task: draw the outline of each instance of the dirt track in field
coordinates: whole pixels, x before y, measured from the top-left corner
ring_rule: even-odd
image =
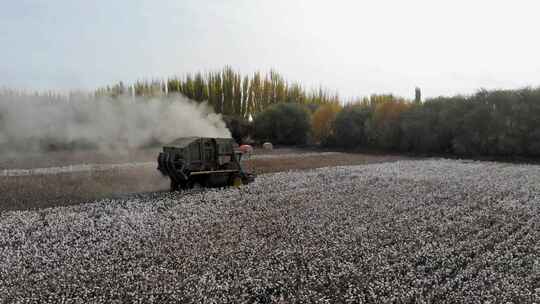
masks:
[[[0,182],[0,211],[33,209],[84,203],[102,198],[149,192],[167,191],[169,187],[169,180],[159,174],[152,163],[158,151],[151,150],[136,151],[121,155],[107,155],[88,152],[66,153],[52,153],[45,156],[39,156],[0,161]],[[405,157],[390,155],[374,155],[316,151],[295,149],[277,149],[273,151],[256,150],[254,154],[246,163],[247,169],[258,174],[291,170],[300,170],[323,167],[345,165],[356,165],[399,160]],[[67,170],[71,164],[75,170]],[[85,163],[94,165],[80,165]]]

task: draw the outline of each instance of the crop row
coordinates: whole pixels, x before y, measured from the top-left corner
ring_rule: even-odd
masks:
[[[75,206],[0,214],[0,302],[38,303],[113,303],[128,302],[151,303],[227,303],[311,302],[404,303],[508,302],[519,303],[540,302],[540,167],[536,166],[442,160],[426,160],[331,168],[263,175],[254,183],[238,189],[210,190],[198,193],[149,194],[123,200],[107,200]]]

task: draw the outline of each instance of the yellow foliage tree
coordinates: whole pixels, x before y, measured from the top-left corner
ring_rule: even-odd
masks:
[[[372,97],[370,101],[373,108],[372,120],[367,125],[367,133],[371,143],[379,148],[388,149],[397,149],[400,141],[400,121],[401,115],[411,107],[411,103],[403,99],[394,97],[390,95],[385,95]]]
[[[319,143],[323,143],[329,139],[330,137],[334,135],[333,124],[337,114],[342,108],[339,103],[333,103],[329,104],[323,104],[316,110],[312,116],[312,130],[313,136],[315,141]]]
[[[397,99],[388,101],[381,102],[376,104],[374,114],[374,120],[377,127],[385,123],[390,122],[394,122],[398,120],[401,114],[405,111],[410,108],[411,104],[403,100]]]

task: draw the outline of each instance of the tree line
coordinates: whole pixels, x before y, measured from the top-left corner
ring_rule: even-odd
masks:
[[[526,88],[515,90],[482,90],[470,96],[460,96],[431,98],[421,103],[418,93],[416,100],[408,100],[391,95],[375,95],[352,102],[342,107],[338,104],[323,104],[311,113],[306,107],[296,115],[287,114],[273,120],[295,119],[298,131],[305,130],[306,121],[310,122],[311,128],[302,135],[293,137],[281,134],[271,134],[267,127],[273,126],[272,133],[281,132],[277,126],[289,126],[290,122],[278,121],[272,124],[267,117],[275,117],[264,112],[255,118],[254,129],[254,137],[263,140],[272,140],[277,142],[290,143],[290,138],[301,138],[296,144],[312,143],[349,149],[370,149],[421,154],[450,154],[466,156],[536,157],[540,156],[540,88]],[[281,105],[277,105],[267,111],[278,112]]]
[[[158,96],[175,93],[179,93],[194,101],[201,102],[206,101],[213,108],[216,113],[220,113],[226,116],[233,116],[244,118],[257,114],[273,104],[282,103],[294,103],[303,104],[313,107],[317,105],[331,103],[339,103],[339,97],[337,93],[332,93],[326,89],[320,88],[316,90],[307,90],[298,83],[286,81],[283,76],[273,70],[265,74],[257,71],[251,75],[243,75],[228,66],[219,71],[203,73],[187,74],[182,77],[175,77],[164,80],[140,81],[130,86],[120,83],[95,90],[95,94],[99,96],[116,96],[130,94],[137,96]]]
[[[127,86],[121,83],[96,90],[94,96],[118,96],[131,94],[135,96],[160,96],[173,93],[178,93],[198,102],[206,101],[218,113],[222,114],[233,136],[238,142],[271,141],[277,144],[297,145],[310,144],[348,149],[371,149],[422,154],[449,154],[467,156],[540,157],[540,88],[526,88],[514,90],[481,90],[474,94],[432,98],[422,101],[420,91],[416,89],[414,101],[389,94],[383,95],[374,95],[346,103],[341,102],[338,95],[322,89],[308,91],[299,84],[287,81],[275,70],[265,74],[259,72],[243,76],[229,67],[221,70],[214,72],[190,74],[161,81],[146,81]],[[2,95],[26,95],[29,93],[3,89]],[[53,99],[65,99],[53,92],[45,92],[46,97]]]

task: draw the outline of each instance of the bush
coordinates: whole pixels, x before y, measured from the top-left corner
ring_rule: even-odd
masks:
[[[303,105],[292,103],[281,103],[268,108],[256,116],[254,122],[254,134],[256,139],[263,141],[270,141],[277,144],[293,145],[306,143],[309,135],[311,125],[309,112]]]
[[[367,144],[367,139],[365,133],[365,125],[371,115],[370,109],[362,105],[352,105],[344,108],[337,114],[334,123],[335,136],[337,145],[346,148],[353,148]]]
[[[312,117],[312,132],[314,141],[324,146],[331,146],[335,144],[336,140],[335,132],[334,127],[334,122],[338,113],[339,113],[342,107],[338,104],[327,104],[319,107],[315,112]]]
[[[391,95],[374,95],[370,97],[371,105],[371,109],[372,113],[371,118],[366,124],[366,134],[369,140],[369,144],[377,148],[392,150],[398,150],[400,143],[401,133],[400,124],[403,113],[407,111],[411,104],[399,98],[397,98]]]
[[[498,90],[490,91],[482,90],[471,96],[438,97],[412,107],[402,115],[401,128],[402,135],[401,142],[402,150],[414,152],[438,152],[469,156],[524,156],[535,157],[540,155],[540,132],[538,132],[538,117],[540,117],[540,89],[521,89],[519,90]]]
[[[445,153],[450,151],[452,142],[452,138],[442,119],[443,115],[442,109],[444,105],[440,102],[434,101],[429,101],[422,105],[417,103],[410,107],[407,111],[402,114],[400,125],[401,133],[400,150],[404,152],[431,153]]]

